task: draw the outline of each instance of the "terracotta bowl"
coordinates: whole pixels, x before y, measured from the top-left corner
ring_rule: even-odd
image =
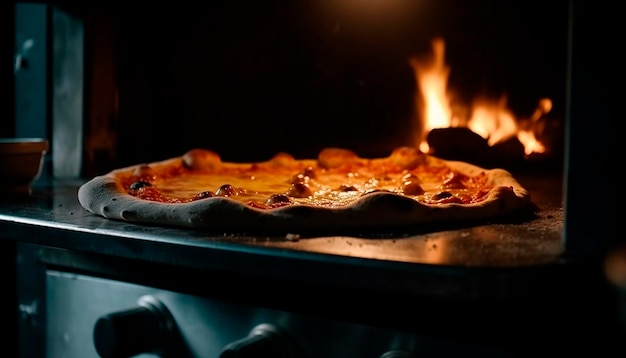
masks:
[[[50,147],[47,139],[39,138],[0,138],[0,192],[17,194],[30,193],[32,184],[41,175],[44,156]]]

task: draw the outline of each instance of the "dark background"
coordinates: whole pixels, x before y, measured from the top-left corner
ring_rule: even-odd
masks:
[[[448,87],[467,101],[485,95],[497,98],[506,93],[510,107],[517,116],[529,116],[534,110],[538,99],[548,97],[554,101],[553,118],[564,119],[568,1],[535,2],[455,1],[422,2],[401,0],[377,2],[335,1],[218,2],[199,9],[188,4],[179,7],[157,6],[119,11],[113,6],[108,13],[115,30],[116,70],[119,107],[113,125],[117,135],[117,166],[178,156],[196,146],[219,152],[223,160],[244,161],[266,160],[279,151],[287,151],[298,157],[315,157],[320,149],[329,145],[352,149],[362,156],[385,156],[398,145],[413,145],[413,102],[415,87],[413,73],[408,61],[409,56],[428,54],[433,37],[443,37],[446,42],[446,61],[451,69]]]

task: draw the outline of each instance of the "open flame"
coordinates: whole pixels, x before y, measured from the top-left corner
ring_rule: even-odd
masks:
[[[445,61],[445,41],[438,38],[432,41],[432,53],[426,57],[410,57],[409,62],[413,69],[418,90],[416,94],[415,103],[416,109],[420,111],[422,120],[420,133],[416,133],[418,137],[417,143],[421,151],[428,153],[430,149],[425,137],[432,129],[454,127],[466,127],[485,139],[490,146],[507,140],[515,136],[524,147],[524,151],[526,155],[545,152],[546,148],[536,137],[535,133],[540,133],[543,128],[543,123],[540,119],[552,109],[552,101],[548,99],[541,99],[536,110],[530,118],[524,119],[519,119],[507,108],[507,100],[505,96],[496,100],[490,99],[476,99],[469,110],[469,116],[462,115],[464,111],[457,108],[453,109],[451,105],[453,97],[448,93],[447,86],[450,70]]]

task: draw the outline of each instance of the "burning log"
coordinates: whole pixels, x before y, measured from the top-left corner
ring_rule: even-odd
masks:
[[[510,168],[514,166],[517,166],[524,162],[526,157],[525,152],[525,147],[516,136],[495,144],[491,147],[491,153],[493,164],[491,165],[496,166]]]
[[[426,139],[432,154],[445,159],[455,158],[458,160],[472,159],[479,158],[487,154],[489,150],[489,146],[484,138],[469,129],[465,127],[450,127],[448,128],[438,128],[431,130],[428,134]]]
[[[451,127],[447,128],[439,128],[431,130],[428,134],[426,139],[430,149],[431,154],[443,159],[450,160],[457,160],[469,162],[486,168],[497,167],[510,167],[515,166],[524,160],[524,146],[516,137],[512,137],[506,140],[490,146],[487,140],[468,128],[464,127]]]
[[[552,108],[552,101],[548,98],[540,99],[534,112],[527,118],[519,118],[508,108],[506,95],[502,94],[499,98],[475,98],[469,107],[458,101],[454,102],[446,89],[450,70],[445,61],[445,43],[442,38],[433,39],[431,56],[409,58],[409,62],[414,71],[416,83],[416,97],[414,102],[416,117],[419,121],[419,132],[417,136],[420,150],[426,153],[430,153],[443,159],[466,161],[487,168],[499,167],[510,168],[523,164],[534,153],[545,153],[548,149],[535,135],[544,133],[548,114]]]

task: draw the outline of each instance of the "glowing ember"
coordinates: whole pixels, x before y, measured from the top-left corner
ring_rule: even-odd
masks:
[[[469,111],[469,118],[460,117],[458,111],[453,111],[451,107],[451,97],[447,90],[447,86],[450,70],[445,63],[445,43],[443,39],[435,39],[432,43],[432,53],[426,57],[410,57],[409,62],[413,69],[418,90],[415,97],[415,106],[418,116],[421,120],[421,128],[418,132],[416,141],[423,152],[429,152],[430,148],[426,140],[427,134],[433,129],[464,126],[484,138],[490,146],[494,145],[516,136],[519,141],[524,147],[524,151],[526,155],[545,152],[546,147],[534,136],[543,130],[543,123],[540,119],[552,109],[552,103],[550,99],[541,99],[537,108],[531,118],[520,120],[507,108],[507,101],[505,96],[497,100],[487,99],[479,99],[474,102]]]

